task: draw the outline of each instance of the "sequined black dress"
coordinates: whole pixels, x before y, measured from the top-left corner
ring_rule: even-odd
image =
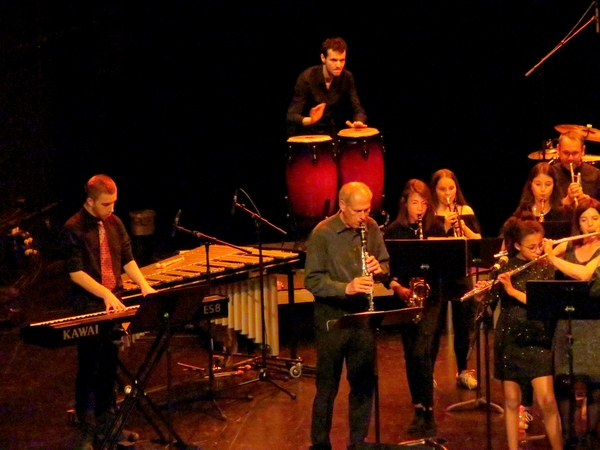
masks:
[[[504,287],[500,283],[491,290],[492,301],[500,300],[501,312],[495,330],[495,370],[494,375],[496,379],[523,382],[536,378],[553,374],[552,343],[552,331],[550,325],[544,322],[527,319],[527,306],[505,292]],[[511,277],[513,287],[525,293],[527,280],[545,280],[554,279],[554,267],[545,260],[541,260]],[[527,261],[512,257],[505,267],[504,271],[510,271],[527,263]]]
[[[573,372],[577,378],[583,381],[600,381],[600,320],[572,320],[573,352]],[[568,321],[562,320],[558,322],[555,335],[555,370],[557,376],[568,375],[569,369],[567,351],[568,347],[567,340]],[[578,261],[575,255],[575,247],[570,243],[568,244],[564,259],[567,261],[583,265],[596,257],[600,254],[599,248],[588,261]]]

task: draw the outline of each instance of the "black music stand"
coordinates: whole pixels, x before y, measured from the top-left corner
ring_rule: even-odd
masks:
[[[334,329],[369,329],[374,333],[375,339],[374,353],[375,355],[375,379],[374,402],[375,425],[376,443],[380,444],[380,424],[379,401],[379,378],[377,366],[377,331],[379,327],[389,325],[404,323],[414,320],[423,309],[418,307],[400,309],[385,311],[369,311],[352,314],[346,314],[336,321],[329,321],[328,326]]]
[[[567,438],[564,449],[574,448],[577,443],[575,432],[575,396],[574,385],[575,379],[574,368],[572,320],[600,320],[600,302],[590,300],[590,285],[589,281],[563,280],[552,280],[548,281],[536,280],[527,281],[526,288],[527,302],[528,306],[527,313],[528,319],[555,323],[559,320],[567,320],[567,354],[569,370],[568,374],[571,391],[569,398],[569,418]]]
[[[404,278],[406,274],[417,276],[423,276],[428,280],[439,280],[465,277],[467,273],[467,240],[463,238],[458,239],[445,238],[441,239],[414,240],[410,239],[386,239],[385,243],[392,262],[391,275]]]
[[[148,295],[141,300],[141,304],[128,329],[132,333],[146,331],[150,329],[157,329],[157,335],[136,375],[131,374],[120,362],[120,367],[131,380],[131,384],[125,387],[125,397],[101,444],[101,450],[111,450],[116,448],[118,439],[126,421],[135,407],[142,411],[140,403],[142,398],[162,423],[168,429],[168,440],[152,420],[149,415],[144,412],[144,416],[159,435],[160,442],[170,447],[174,438],[179,449],[197,449],[198,447],[186,445],[173,428],[169,401],[167,418],[163,415],[158,406],[146,395],[145,388],[150,378],[165,352],[167,353],[167,372],[168,384],[167,391],[170,392],[171,381],[170,342],[173,327],[178,325],[187,324],[198,312],[201,306],[203,296],[199,293],[207,290],[206,285],[200,284],[172,290],[167,290]]]
[[[473,239],[467,240],[468,254],[468,263],[470,267],[474,267],[475,269],[484,268],[486,269],[492,266],[497,262],[494,256],[499,252],[502,246],[503,238],[482,238],[480,239]]]
[[[475,323],[475,334],[472,338],[470,347],[476,346],[476,377],[477,381],[476,398],[474,399],[453,404],[446,408],[447,412],[486,408],[487,437],[488,448],[491,448],[491,411],[502,414],[504,411],[502,407],[495,403],[491,402],[490,380],[491,376],[490,364],[489,331],[490,322],[492,318],[487,313],[489,303],[487,297],[482,302],[474,319]],[[470,263],[475,270],[476,279],[479,279],[480,268],[491,267],[496,261],[494,255],[498,253],[502,245],[502,238],[485,238],[468,241]],[[482,326],[484,331],[485,390],[485,396],[482,395],[481,388],[483,379],[481,367],[481,330]]]

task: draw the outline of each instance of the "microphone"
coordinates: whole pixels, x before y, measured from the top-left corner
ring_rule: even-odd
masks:
[[[231,213],[232,217],[235,214],[237,201],[238,193],[238,189],[236,189],[233,196],[233,200],[232,204]]]
[[[594,16],[595,14],[596,29],[596,33],[599,34],[600,34],[600,18],[598,1],[595,1],[595,11]]]
[[[492,266],[491,271],[496,272],[500,270],[508,261],[509,260],[508,256],[504,255],[502,256],[500,256],[500,257],[496,263]]]
[[[179,223],[181,212],[181,210],[178,210],[175,217],[172,230],[171,237],[175,237]]]

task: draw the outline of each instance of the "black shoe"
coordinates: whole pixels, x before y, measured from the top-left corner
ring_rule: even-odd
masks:
[[[116,440],[117,443],[136,443],[139,439],[139,434],[135,431],[123,429]],[[102,430],[96,434],[96,438],[97,442],[102,443],[106,437],[106,435]]]
[[[82,421],[77,423],[77,435],[75,444],[72,450],[93,450],[94,435],[95,425],[89,422]]]
[[[421,434],[425,423],[424,417],[425,413],[425,409],[421,407],[415,407],[415,415],[412,421],[409,425],[406,430],[407,433],[413,435],[417,435]]]
[[[97,420],[96,438],[97,442],[102,443],[106,437],[109,430],[122,424],[123,423],[115,424],[116,414],[113,410],[109,410],[100,415]],[[115,442],[124,443],[131,443],[139,441],[139,434],[134,431],[122,429]]]
[[[427,408],[424,412],[424,423],[421,432],[421,437],[434,437],[437,433],[437,431],[432,408]]]

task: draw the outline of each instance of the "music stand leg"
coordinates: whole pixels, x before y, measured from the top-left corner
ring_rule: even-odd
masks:
[[[489,357],[489,352],[488,327],[483,321],[479,320],[476,329],[476,336],[477,356],[476,367],[477,379],[476,398],[474,399],[453,404],[447,407],[445,412],[461,411],[484,408],[500,414],[504,413],[503,407],[491,402],[487,394],[490,384]],[[485,339],[484,357],[486,370],[485,380],[486,390],[486,397],[482,396],[481,387],[482,383],[481,364],[481,335],[480,337],[482,322],[483,326]]]

